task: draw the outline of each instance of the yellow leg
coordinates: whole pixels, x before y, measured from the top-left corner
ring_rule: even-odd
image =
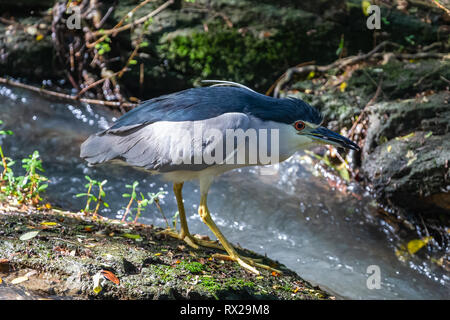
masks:
[[[208,247],[216,249],[224,250],[224,248],[219,244],[212,241],[202,240],[195,237],[190,234],[187,222],[184,205],[183,203],[182,192],[183,183],[174,183],[173,191],[176,197],[179,214],[181,227],[179,233],[171,229],[165,230],[161,233],[163,233],[170,236],[184,241],[190,246],[197,249],[201,246]]]
[[[254,259],[242,256],[239,255],[234,248],[223,235],[212,219],[207,204],[207,194],[202,195],[199,209],[199,213],[203,221],[211,230],[219,240],[221,244],[212,241],[202,240],[191,235],[189,231],[183,202],[182,195],[182,191],[183,183],[174,183],[174,191],[177,201],[180,220],[180,232],[178,233],[172,229],[163,230],[163,233],[175,238],[185,241],[188,245],[196,249],[200,246],[212,248],[226,251],[229,256],[221,254],[215,254],[214,256],[220,259],[236,261],[243,267],[251,272],[259,275],[259,273],[254,266],[273,271],[274,271],[280,274],[283,272],[260,263],[260,259]]]
[[[237,262],[245,269],[253,273],[258,275],[260,274],[258,270],[244,261],[244,258],[240,257],[231,244],[227,240],[218,228],[212,219],[209,210],[207,206],[207,195],[205,194],[201,196],[201,200],[199,208],[199,214],[202,220],[211,230],[219,240],[228,254],[232,260]]]

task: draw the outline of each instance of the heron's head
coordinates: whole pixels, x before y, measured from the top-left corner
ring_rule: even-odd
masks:
[[[293,115],[295,120],[290,122],[292,136],[297,141],[300,148],[305,148],[317,143],[322,144],[329,144],[337,147],[341,147],[349,149],[358,150],[360,149],[358,145],[344,136],[334,132],[323,126],[321,126],[323,118],[319,111],[302,100],[290,98],[291,102],[296,103],[298,112]]]
[[[322,144],[328,144],[349,149],[358,150],[360,149],[359,146],[352,141],[343,136],[332,131],[323,126],[309,122],[305,120],[296,120],[292,125],[292,127],[299,140],[299,144],[303,147],[317,143]]]

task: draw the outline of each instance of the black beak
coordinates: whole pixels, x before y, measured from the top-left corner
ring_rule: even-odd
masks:
[[[309,133],[310,137],[322,143],[329,144],[336,146],[341,147],[358,151],[361,149],[357,144],[350,140],[324,127],[320,127],[315,129]]]

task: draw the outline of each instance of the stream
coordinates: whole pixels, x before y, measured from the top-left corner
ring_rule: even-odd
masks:
[[[415,259],[407,262],[400,262],[394,253],[396,236],[392,226],[377,217],[375,203],[367,191],[355,185],[351,191],[360,196],[361,200],[330,187],[323,176],[313,174],[313,166],[299,152],[279,166],[277,175],[260,175],[257,168],[247,168],[229,172],[218,178],[212,186],[208,199],[213,218],[230,241],[279,261],[296,272],[303,278],[342,298],[357,299],[446,299],[450,297],[449,274],[426,260]],[[4,121],[3,128],[14,131],[14,135],[0,138],[5,154],[14,159],[24,158],[35,150],[39,151],[43,160],[44,174],[51,180],[44,199],[54,206],[69,210],[78,211],[85,206],[85,199],[74,197],[78,193],[85,192],[85,174],[97,180],[109,180],[105,186],[106,200],[110,206],[101,210],[101,215],[111,218],[121,218],[128,200],[121,196],[130,190],[124,187],[136,180],[140,183],[138,191],[144,193],[165,190],[169,192],[160,202],[169,221],[177,210],[171,184],[130,167],[108,164],[91,168],[79,157],[79,145],[91,134],[109,126],[119,115],[103,107],[65,103],[46,98],[24,90],[0,86],[0,119]],[[197,182],[187,182],[183,190],[189,226],[192,232],[214,237],[198,216],[199,190]],[[157,208],[150,205],[140,218],[140,222],[164,227],[165,223]],[[369,289],[367,283],[369,266],[379,266],[381,278],[381,289]],[[14,171],[19,171],[19,162]]]

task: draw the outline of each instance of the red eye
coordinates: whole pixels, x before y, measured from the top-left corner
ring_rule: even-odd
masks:
[[[300,131],[304,129],[305,127],[305,123],[302,121],[298,121],[296,122],[295,122],[294,126],[296,130]]]

